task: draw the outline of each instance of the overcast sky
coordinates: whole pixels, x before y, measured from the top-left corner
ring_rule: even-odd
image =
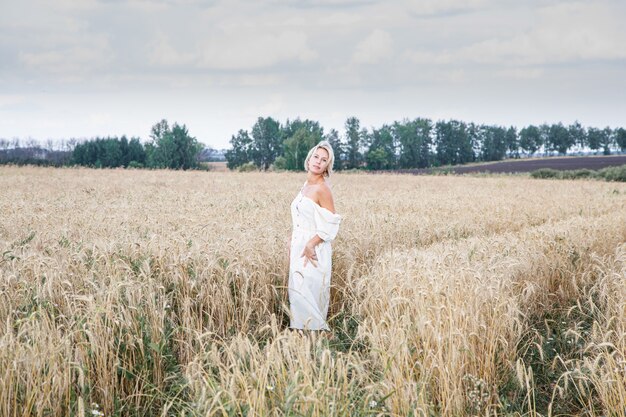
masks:
[[[318,120],[327,131],[334,127],[342,133],[346,117],[358,116],[363,127],[371,128],[405,118],[457,119],[472,122],[522,127],[531,124],[580,121],[584,126],[626,127],[626,0],[567,1],[563,0],[442,0],[402,1],[354,0],[19,0],[0,0],[0,138],[62,139],[126,134],[147,140],[152,125],[162,119],[187,125],[191,134],[205,144],[218,148],[228,147],[230,137],[240,129],[250,129],[259,116],[277,118],[281,123],[297,117]]]

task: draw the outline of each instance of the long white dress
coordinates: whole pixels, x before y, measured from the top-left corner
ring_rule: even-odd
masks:
[[[291,204],[291,211],[293,226],[290,254],[290,265],[288,289],[290,305],[290,327],[295,329],[318,330],[330,330],[326,321],[329,305],[332,262],[332,252],[331,241],[336,237],[342,217],[322,207],[306,196],[300,191]],[[310,261],[304,266],[305,258],[301,256],[307,242],[316,234],[324,241],[315,247],[317,259],[317,268]]]

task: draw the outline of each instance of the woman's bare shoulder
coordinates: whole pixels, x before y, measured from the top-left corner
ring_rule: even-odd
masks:
[[[333,199],[332,192],[329,186],[325,183],[321,183],[319,186],[317,191],[319,203],[320,206],[329,210],[334,213],[335,212]]]

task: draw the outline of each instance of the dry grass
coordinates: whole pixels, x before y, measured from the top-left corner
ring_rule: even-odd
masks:
[[[626,185],[579,181],[535,181],[519,177],[477,178],[339,174],[333,177],[336,205],[344,220],[334,250],[332,336],[326,339],[286,331],[286,294],[287,263],[285,242],[290,226],[288,205],[305,178],[296,174],[12,168],[0,168],[0,409],[1,416],[128,415],[415,415],[625,415],[626,389]]]

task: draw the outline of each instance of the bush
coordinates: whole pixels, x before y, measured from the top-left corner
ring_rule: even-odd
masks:
[[[604,179],[605,181],[626,182],[626,165],[621,165],[623,166],[609,167],[605,168],[598,171],[594,171],[589,169],[582,169],[576,170],[560,171],[549,168],[540,169],[532,172],[531,175],[532,178],[540,178],[547,179],[545,178],[560,179],[574,179],[589,178]]]
[[[285,157],[281,156],[280,156],[275,159],[274,163],[270,166],[270,171],[283,171],[287,169],[287,161]]]
[[[554,169],[548,168],[542,168],[531,172],[531,177],[534,178],[540,178],[544,179],[549,178],[561,178],[561,175],[559,171]]]
[[[598,176],[605,179],[607,181],[626,182],[626,164],[621,166],[613,167],[608,167],[598,171]]]
[[[590,178],[594,178],[597,176],[597,172],[589,169],[583,169],[564,171],[561,172],[561,179],[573,179]]]
[[[132,160],[134,161],[130,161],[128,165],[128,168],[134,168],[139,169],[144,168],[144,164],[141,163],[137,161]]]
[[[198,166],[194,169],[200,171],[209,171],[213,170],[213,168],[210,163],[206,162],[198,162]]]
[[[252,162],[248,162],[241,165],[237,168],[238,172],[251,172],[258,171],[258,167]]]

